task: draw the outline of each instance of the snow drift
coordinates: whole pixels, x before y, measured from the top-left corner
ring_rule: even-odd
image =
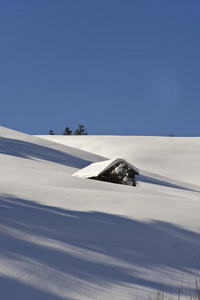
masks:
[[[0,287],[2,299],[40,299],[147,299],[147,293],[155,293],[161,281],[165,290],[170,293],[176,292],[177,280],[183,278],[183,289],[189,286],[199,265],[200,243],[199,221],[200,193],[189,190],[187,186],[177,186],[175,181],[186,181],[186,184],[198,185],[199,167],[199,151],[193,148],[199,146],[199,139],[187,139],[151,138],[152,149],[162,149],[164,143],[168,149],[164,153],[174,161],[179,151],[179,161],[169,163],[165,171],[166,158],[159,151],[157,156],[153,150],[148,153],[149,138],[139,137],[140,143],[133,143],[135,137],[69,137],[65,137],[65,145],[57,143],[64,137],[57,137],[56,143],[0,127],[0,176]],[[73,173],[91,163],[110,159],[117,156],[122,156],[138,167],[156,175],[159,183],[141,180],[137,188],[100,182],[73,177]],[[168,176],[172,185],[163,184],[163,176]],[[181,172],[188,167],[188,173]]]

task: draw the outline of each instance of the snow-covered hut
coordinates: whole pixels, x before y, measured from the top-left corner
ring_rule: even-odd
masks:
[[[90,164],[90,165],[80,170],[73,174],[73,176],[92,179],[102,181],[120,184],[128,185],[132,186],[136,186],[136,184],[135,175],[139,175],[139,170],[124,160],[117,158],[119,159],[108,160],[100,162]]]

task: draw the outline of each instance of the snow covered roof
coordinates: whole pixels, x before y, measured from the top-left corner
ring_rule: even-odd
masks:
[[[93,163],[86,167],[80,170],[73,174],[73,176],[85,178],[90,178],[99,176],[99,175],[105,171],[118,163],[124,162],[137,172],[139,175],[139,170],[135,167],[124,160],[119,158],[116,159],[108,160],[106,160],[101,162]]]

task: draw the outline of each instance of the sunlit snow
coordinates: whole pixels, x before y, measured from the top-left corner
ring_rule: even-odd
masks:
[[[0,127],[0,163],[1,167],[0,194],[0,284],[1,298],[11,300],[32,299],[98,299],[148,299],[147,295],[156,292],[161,282],[166,292],[172,293],[177,291],[177,280],[183,280],[183,289],[192,285],[196,271],[199,267],[200,243],[200,221],[199,217],[200,205],[200,138],[180,138],[97,136],[44,136],[36,137]],[[100,162],[117,157],[122,157],[132,164],[137,166],[141,175],[137,176],[138,184],[136,188],[73,177],[72,174],[94,162]]]

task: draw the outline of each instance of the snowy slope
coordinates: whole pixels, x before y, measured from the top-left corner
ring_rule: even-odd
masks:
[[[41,136],[41,137],[52,141],[88,151],[94,153],[113,159],[117,157],[124,158],[132,164],[140,169],[143,169],[147,171],[178,180],[198,185],[200,185],[199,181],[200,175],[200,138],[187,138],[165,137],[152,137],[130,136],[53,136],[47,135],[49,136]]]
[[[136,188],[100,182],[75,177],[71,176],[76,170],[91,162],[104,160],[101,156],[20,133],[1,127],[0,132],[0,275],[0,287],[2,299],[16,300],[20,299],[120,299],[148,299],[147,294],[156,291],[161,281],[166,291],[171,292],[176,291],[177,279],[183,278],[183,285],[187,288],[189,280],[192,284],[194,274],[199,265],[200,243],[200,223],[199,219],[200,199],[200,193],[164,185],[152,184],[143,182]],[[103,141],[106,137],[102,137],[101,155],[110,158],[106,153],[112,153],[113,146],[109,144],[105,145]],[[191,151],[190,160],[198,168],[198,156]],[[124,140],[123,149],[127,149],[127,157],[130,143],[128,139]],[[156,172],[156,159],[155,166],[150,172]],[[88,138],[88,142],[92,148],[92,142]],[[175,150],[171,148],[172,156]],[[148,161],[143,167],[148,166]],[[140,168],[140,163],[135,165]]]

